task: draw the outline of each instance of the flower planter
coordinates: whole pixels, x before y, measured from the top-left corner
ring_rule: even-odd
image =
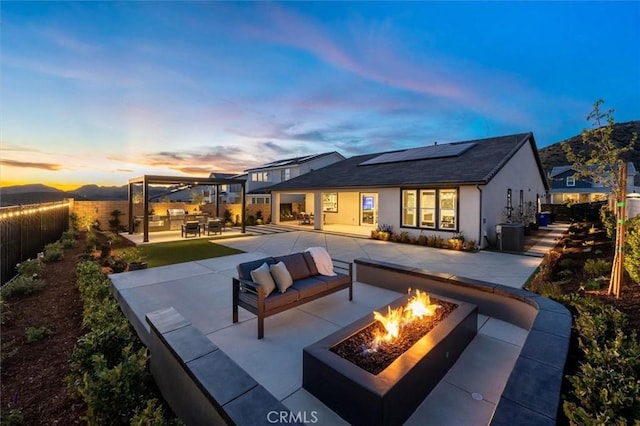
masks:
[[[148,265],[147,262],[132,262],[128,263],[128,271],[132,271],[137,270],[147,269]]]

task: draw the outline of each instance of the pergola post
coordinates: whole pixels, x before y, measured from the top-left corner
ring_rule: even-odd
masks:
[[[128,210],[129,226],[128,226],[130,235],[134,233],[134,228],[133,207],[133,183],[129,182],[128,187]]]
[[[245,184],[244,181],[241,185],[241,200],[242,200],[241,204],[242,208],[241,215],[241,233],[245,233],[245,219],[246,205],[245,188]]]
[[[143,242],[149,242],[149,190],[147,177],[145,176],[143,179],[143,189],[142,187],[143,195],[143,207],[144,211],[143,216],[144,227]]]

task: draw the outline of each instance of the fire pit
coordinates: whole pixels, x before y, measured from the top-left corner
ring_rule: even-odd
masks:
[[[413,311],[411,305],[415,298],[408,295],[400,298],[380,311],[388,311],[386,316],[375,312],[303,349],[303,387],[351,424],[376,425],[400,424],[406,420],[437,384],[475,336],[477,328],[477,306],[447,298],[436,296],[426,305],[432,318],[408,320],[407,311]],[[370,337],[380,328],[387,332],[395,333],[394,326],[381,327],[377,318],[388,318],[399,317],[398,337],[381,337],[376,344]],[[396,348],[401,344],[409,347],[403,352]],[[394,355],[390,357],[386,353],[389,346]],[[385,362],[371,361],[377,358],[386,358]],[[422,329],[422,334],[416,332],[415,328]]]

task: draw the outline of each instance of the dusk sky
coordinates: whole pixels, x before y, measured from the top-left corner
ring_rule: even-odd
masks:
[[[238,172],[276,159],[336,150],[345,156],[532,131],[540,148],[575,135],[590,125],[585,119],[597,98],[605,99],[604,108],[614,108],[616,123],[640,119],[640,2],[256,2],[27,2],[1,1],[0,174],[2,186],[37,182],[69,190],[85,184],[125,185],[129,178],[150,174],[207,176],[211,172]]]

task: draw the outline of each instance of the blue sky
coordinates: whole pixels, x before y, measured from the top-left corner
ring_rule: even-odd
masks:
[[[145,174],[186,174],[207,176],[211,171],[237,172],[278,158],[337,150],[347,157],[358,154],[532,131],[540,148],[575,135],[590,124],[585,120],[595,100],[603,98],[606,108],[614,108],[616,123],[640,119],[640,2],[82,2],[0,2],[1,19],[1,185],[40,183],[69,188],[88,183],[123,186],[129,178]]]

